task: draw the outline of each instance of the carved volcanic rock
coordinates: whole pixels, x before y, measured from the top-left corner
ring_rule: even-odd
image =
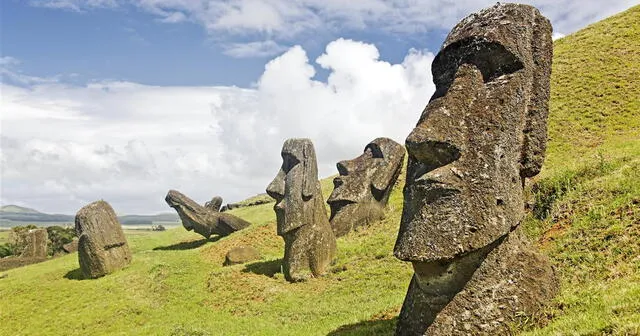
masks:
[[[75,219],[75,229],[78,235],[78,253],[80,268],[83,274],[87,278],[97,278],[105,275],[122,268],[130,263],[132,258],[131,252],[128,245],[120,224],[112,207],[106,201],[96,201],[80,209],[77,213]]]
[[[515,232],[524,215],[523,180],[538,173],[544,160],[552,50],[550,22],[531,6],[514,4],[498,4],[464,19],[451,31],[431,67],[437,89],[405,143],[409,154],[402,220],[394,252],[399,259],[412,262],[415,273],[399,318],[397,335],[414,335],[501,334],[506,332],[506,323],[519,311],[532,313],[556,293],[557,282],[548,261],[533,251],[525,238]],[[505,304],[501,295],[511,295]],[[494,291],[492,295],[484,296],[487,290]],[[515,281],[517,285],[503,282]]]
[[[378,138],[366,145],[364,153],[355,159],[340,161],[337,165],[339,176],[334,179],[334,189],[327,202],[330,206],[331,212],[330,222],[334,232],[337,237],[345,235],[354,228],[366,225],[384,218],[384,210],[393,186],[399,176],[404,160],[405,151],[403,146],[388,138]]]
[[[284,277],[289,281],[301,281],[313,276],[323,275],[336,253],[336,240],[328,220],[319,181],[315,151],[312,142],[308,139],[287,139],[284,144],[281,152],[283,163],[281,168],[277,175],[267,188],[267,193],[277,201],[274,207],[277,219],[277,233],[285,240],[285,252],[283,262]]]
[[[164,199],[168,205],[176,210],[185,228],[190,231],[192,230],[208,239],[213,234],[224,236],[228,235],[236,231],[241,230],[252,224],[238,217],[225,213],[221,213],[202,206],[176,190],[170,190]]]
[[[20,256],[22,258],[46,258],[48,250],[48,233],[46,229],[33,229],[28,231],[25,236],[26,244],[24,249]]]
[[[207,208],[215,212],[220,212],[220,209],[222,205],[223,201],[222,197],[218,196],[214,196],[210,201],[205,203],[205,208]]]

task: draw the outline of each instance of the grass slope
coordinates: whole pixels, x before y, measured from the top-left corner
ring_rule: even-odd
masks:
[[[6,272],[7,277],[0,280],[0,335],[132,335],[391,335],[412,271],[410,266],[395,259],[392,254],[402,206],[402,176],[390,199],[387,219],[365,231],[355,232],[338,240],[339,257],[328,276],[301,284],[287,284],[279,270],[284,243],[275,233],[275,219],[271,204],[235,209],[230,212],[255,223],[251,228],[216,241],[206,241],[180,228],[161,232],[126,232],[135,255],[131,266],[98,280],[80,280],[76,254]],[[513,331],[525,335],[640,335],[640,165],[640,120],[638,74],[640,66],[640,7],[636,7],[556,42],[549,127],[550,142],[544,170],[531,184],[530,198],[533,209],[524,224],[529,235],[555,263],[562,281],[561,293],[541,318],[523,318]],[[222,268],[223,256],[231,247],[250,243],[263,253],[262,261]],[[331,190],[331,179],[324,179],[323,191],[326,198]]]

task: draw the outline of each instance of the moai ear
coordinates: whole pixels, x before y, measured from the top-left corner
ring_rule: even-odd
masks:
[[[302,160],[303,166],[303,187],[302,191],[303,197],[309,198],[312,197],[315,191],[318,178],[318,171],[316,157],[312,142],[309,140],[305,142],[303,148],[303,156]]]
[[[374,173],[372,177],[371,184],[374,189],[381,192],[386,190],[389,186],[391,182],[395,182],[393,176],[397,173],[398,169],[398,165],[394,165],[394,162],[386,162],[386,166],[380,166]]]
[[[536,24],[533,31],[532,42],[531,48],[533,53],[533,80],[531,92],[531,96],[528,102],[526,118],[526,125],[524,131],[524,141],[522,151],[520,176],[525,177],[532,177],[536,175],[540,172],[544,159],[546,149],[547,131],[548,104],[550,93],[550,77],[553,43],[551,37],[551,25],[547,19],[538,13],[536,16]]]

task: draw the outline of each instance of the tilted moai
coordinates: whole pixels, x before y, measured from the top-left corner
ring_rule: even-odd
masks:
[[[240,218],[230,214],[218,212],[222,201],[221,197],[218,202],[215,196],[206,206],[202,206],[176,190],[170,190],[166,196],[165,200],[169,206],[176,210],[182,222],[184,228],[190,231],[192,230],[208,239],[212,235],[226,236],[236,231],[241,230],[252,224]]]
[[[405,153],[404,147],[391,139],[385,138],[377,138],[366,145],[365,149],[363,154],[351,160],[345,160],[337,163],[339,176],[333,179],[334,189],[327,202],[331,209],[330,222],[335,235],[339,237],[358,227],[367,225],[384,218],[384,209],[387,203],[392,189],[402,169]]]
[[[308,139],[287,139],[284,144],[281,153],[283,161],[281,169],[266,190],[269,195],[277,201],[274,207],[277,219],[277,234],[283,237],[285,244],[285,252],[283,262],[283,269],[285,277],[288,281],[301,281],[312,276],[318,276],[323,275],[334,258],[336,253],[336,241],[327,216],[318,176],[317,164],[315,152],[312,142]]]
[[[551,25],[533,6],[513,4],[498,4],[464,19],[451,31],[433,62],[432,69],[436,90],[414,129],[407,138],[408,162],[402,219],[394,251],[396,258],[413,263],[414,273],[397,324],[396,335],[493,335],[508,334],[508,324],[519,314],[533,314],[557,293],[558,283],[549,261],[534,251],[518,227],[524,216],[523,188],[525,179],[537,175],[544,160],[552,52]]]
[[[114,211],[110,205],[106,202],[101,200],[92,203],[80,209],[75,216],[75,229],[78,236],[78,253],[80,268],[85,278],[97,278],[106,275],[124,267],[130,263],[132,259],[131,252],[120,224]]]

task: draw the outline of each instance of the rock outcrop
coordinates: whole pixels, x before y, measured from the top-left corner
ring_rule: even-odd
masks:
[[[170,190],[166,196],[165,200],[169,206],[175,209],[179,216],[185,229],[189,231],[193,230],[208,239],[212,235],[226,236],[236,231],[241,230],[251,225],[251,223],[233,215],[212,210],[211,208],[202,206],[176,190]],[[220,199],[220,205],[223,200]]]
[[[335,235],[339,237],[358,227],[367,225],[384,218],[384,209],[387,203],[392,189],[401,171],[404,160],[405,152],[403,146],[388,138],[377,138],[366,145],[363,154],[354,159],[337,162],[339,176],[333,179],[334,189],[327,202],[330,206],[331,210],[330,222]]]
[[[523,187],[525,179],[538,173],[544,160],[552,51],[551,24],[533,6],[513,4],[498,4],[463,19],[451,32],[433,62],[432,69],[436,90],[415,127],[406,140],[408,163],[402,220],[394,251],[396,258],[412,262],[415,271],[397,325],[396,335],[495,335],[508,334],[508,325],[518,314],[532,314],[555,295],[558,284],[549,262],[536,252],[518,229],[524,215]]]
[[[120,269],[130,264],[132,257],[130,249],[120,224],[112,207],[106,202],[101,200],[92,203],[80,209],[75,216],[75,227],[78,237],[78,253],[80,268],[85,278],[98,278]]]
[[[289,281],[301,281],[313,276],[321,276],[326,272],[329,265],[336,255],[336,240],[328,220],[319,181],[315,151],[312,142],[308,139],[289,139],[284,142],[281,154],[283,161],[281,169],[266,190],[269,195],[277,201],[274,207],[277,219],[277,233],[285,240],[285,250],[283,262],[284,277]]]
[[[26,243],[25,247],[20,256],[22,258],[46,258],[48,254],[48,233],[46,229],[31,229],[26,233],[25,237]]]

